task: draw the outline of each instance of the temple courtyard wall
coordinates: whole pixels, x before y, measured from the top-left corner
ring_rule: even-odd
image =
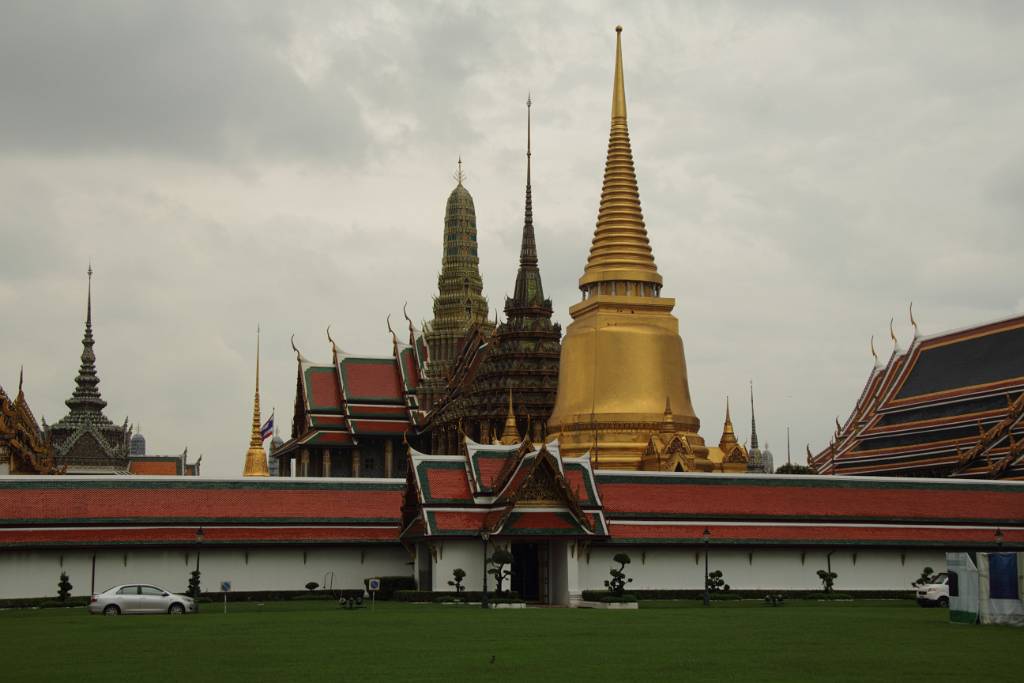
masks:
[[[484,545],[479,531],[485,507],[464,509],[458,516],[466,525],[445,530],[432,521],[429,533],[423,533],[421,512],[404,479],[285,478],[220,480],[189,477],[0,476],[0,598],[56,597],[59,574],[66,571],[78,596],[126,582],[152,583],[173,591],[185,590],[198,553],[204,591],[219,591],[221,581],[230,581],[232,591],[301,591],[309,581],[336,589],[361,587],[364,579],[379,576],[414,576],[421,590],[449,591],[454,568],[465,570],[464,587],[476,591],[482,587]],[[555,604],[572,604],[586,589],[602,589],[619,551],[631,556],[626,572],[632,589],[702,589],[706,552],[710,571],[722,570],[724,581],[737,590],[814,590],[820,587],[817,571],[829,567],[837,574],[836,591],[906,591],[926,566],[943,571],[946,551],[1009,549],[1024,547],[1024,483],[782,476],[600,473],[596,479],[603,507],[595,520],[600,533],[588,537],[570,529],[518,529],[491,537],[487,552],[507,543],[525,576],[534,571],[541,598]]]
[[[400,544],[359,548],[348,547],[222,548],[212,548],[199,551],[203,591],[220,591],[221,581],[230,581],[232,591],[301,591],[309,581],[336,589],[362,587],[364,578],[410,575],[409,555]],[[73,586],[72,595],[89,595],[94,582],[96,592],[124,583],[148,583],[176,592],[185,592],[190,574],[196,564],[195,550],[150,548],[138,548],[83,550],[79,549],[57,550],[3,551],[0,555],[0,599],[17,598],[56,597],[58,577],[66,571]],[[93,557],[95,557],[95,579],[93,583]]]
[[[298,547],[206,548],[199,553],[203,590],[218,591],[222,581],[230,581],[232,591],[298,591],[309,582],[336,589],[361,587],[366,577],[415,575],[408,550],[397,543],[362,547]],[[55,596],[60,572],[68,573],[76,595],[84,595],[122,583],[150,583],[174,591],[184,591],[197,560],[194,548],[139,548],[6,550],[0,553],[0,599]],[[550,580],[551,602],[562,605],[579,598],[582,590],[602,590],[617,553],[624,552],[632,559],[626,570],[633,589],[702,589],[704,577],[703,550],[649,546],[595,546],[575,557],[566,541],[550,541]],[[742,548],[709,549],[709,571],[722,570],[724,580],[735,590],[815,590],[822,586],[815,572],[828,566],[825,550]],[[908,590],[926,565],[937,571],[945,570],[945,551],[929,550],[846,549],[831,552],[831,569],[838,574],[835,590]],[[476,540],[435,543],[436,560],[427,552],[432,582],[421,589],[450,592],[453,569],[460,568],[467,572],[463,584],[469,590],[481,590],[483,565],[482,543]],[[488,577],[491,591],[495,586],[493,578]]]

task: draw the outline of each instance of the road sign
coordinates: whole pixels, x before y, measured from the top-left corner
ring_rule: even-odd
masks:
[[[231,582],[229,581],[222,581],[221,584],[221,591],[226,593],[230,591],[231,589]]]
[[[372,593],[380,590],[381,584],[381,580],[378,578],[372,578],[368,580],[368,590]]]

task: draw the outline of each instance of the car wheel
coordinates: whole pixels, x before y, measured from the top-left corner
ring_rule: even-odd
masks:
[[[116,605],[111,604],[104,608],[103,613],[106,616],[117,616],[121,614],[120,608]]]
[[[179,615],[185,613],[185,609],[183,605],[179,603],[175,603],[170,606],[168,611],[170,614]]]
[[[940,608],[948,608],[949,604],[949,599],[944,596],[939,598],[937,603]]]

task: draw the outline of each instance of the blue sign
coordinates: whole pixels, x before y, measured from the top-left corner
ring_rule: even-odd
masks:
[[[222,581],[221,584],[221,591],[226,593],[230,591],[231,589],[231,582],[229,581]]]
[[[376,592],[380,590],[381,584],[381,580],[378,578],[372,578],[368,580],[368,590],[371,592]]]

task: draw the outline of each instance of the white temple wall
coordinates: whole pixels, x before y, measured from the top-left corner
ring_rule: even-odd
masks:
[[[303,590],[307,581],[329,586],[333,583],[335,589],[363,587],[363,579],[379,576],[409,576],[412,572],[408,554],[401,545],[359,547],[205,548],[201,550],[200,565],[203,591],[219,591],[222,580],[231,581],[233,591],[282,590]],[[195,568],[196,554],[194,549],[167,549],[143,548],[127,550],[74,550],[0,551],[0,598],[57,597],[57,585],[61,571],[66,571],[73,586],[72,596],[90,595],[92,556],[96,555],[95,591],[102,591],[114,585],[133,582],[150,583],[175,592],[182,592],[187,588],[190,572]]]
[[[704,555],[701,549],[658,546],[594,546],[579,558],[578,569],[582,588],[586,590],[604,590],[604,581],[610,578],[609,569],[619,566],[612,559],[616,553],[625,552],[632,559],[625,572],[634,581],[628,585],[632,589],[702,589],[704,584]],[[717,548],[712,545],[709,549],[709,571],[722,570],[724,581],[734,589],[751,590],[814,590],[822,588],[816,571],[827,568],[827,550]],[[924,567],[929,566],[935,571],[945,571],[945,550],[900,550],[844,548],[832,552],[831,567],[836,574],[835,590],[911,590],[911,583],[919,578]]]
[[[455,540],[435,541],[433,545],[434,553],[432,575],[433,587],[420,587],[421,590],[454,591],[454,587],[448,585],[448,581],[453,581],[453,569],[460,568],[467,572],[462,584],[469,591],[482,591],[483,573],[483,541],[476,539],[468,540]],[[493,577],[488,577],[490,590],[494,588]],[[489,546],[488,553],[494,552],[494,546]]]
[[[336,588],[360,588],[364,579],[376,576],[407,576],[415,574],[409,555],[400,544],[361,547],[203,548],[199,562],[205,591],[218,591],[222,580],[230,580],[233,591],[302,590],[308,581]],[[551,546],[551,594],[555,604],[564,604],[585,589],[603,589],[616,553],[625,551],[632,559],[626,570],[633,589],[702,589],[704,573],[703,554],[700,549],[659,546],[595,546],[576,554],[572,544],[556,541]],[[815,572],[826,567],[826,550],[717,548],[710,546],[709,571],[722,570],[724,580],[735,590],[817,590],[821,584]],[[831,567],[838,575],[835,590],[908,590],[926,565],[937,571],[945,571],[945,553],[939,550],[858,549],[850,547],[832,552]],[[67,571],[77,596],[90,594],[92,550],[0,551],[0,598],[56,597],[60,571]],[[146,581],[173,591],[184,591],[196,560],[194,549],[140,548],[96,551],[96,591],[121,583]],[[476,539],[436,542],[432,571],[433,585],[423,590],[449,591],[453,568],[464,568],[466,590],[479,591],[482,586],[482,543]],[[489,589],[495,589],[493,579],[489,578]]]

